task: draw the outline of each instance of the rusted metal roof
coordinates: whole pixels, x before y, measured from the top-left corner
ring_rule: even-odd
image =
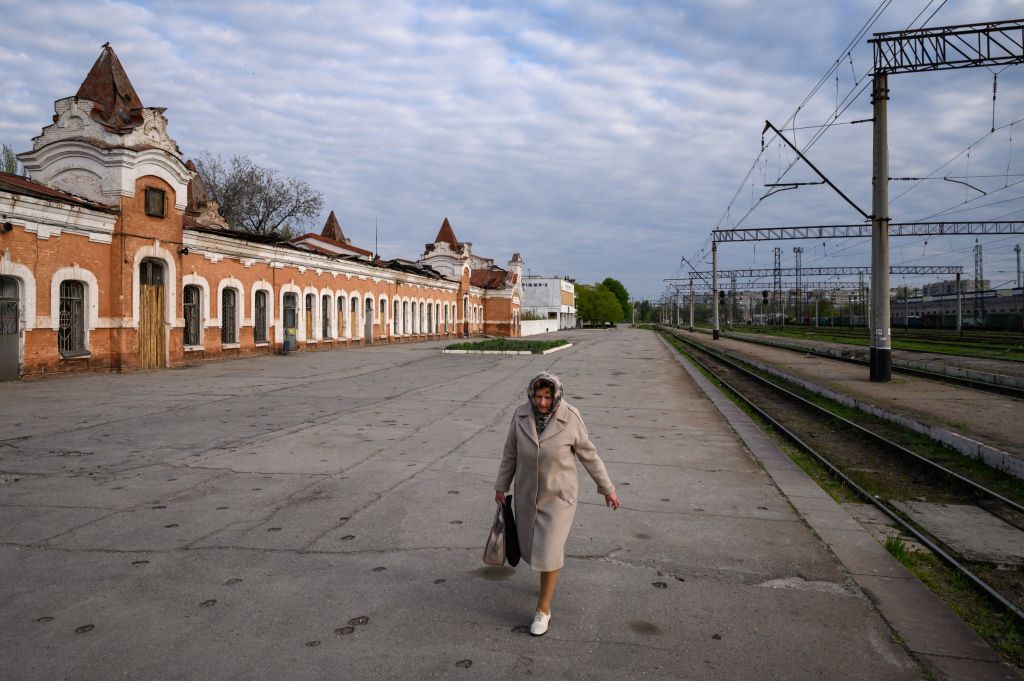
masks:
[[[470,279],[471,285],[487,289],[496,289],[504,287],[508,276],[508,271],[498,268],[486,270],[476,269],[472,271]]]
[[[308,233],[291,239],[290,243],[298,245],[302,242],[309,240],[325,242],[337,247],[343,249],[365,256],[374,256],[371,251],[354,246],[349,243],[330,238],[326,236],[313,233]]]
[[[334,241],[349,244],[350,240],[346,238],[337,219],[334,211],[332,210],[329,215],[327,220],[321,232],[321,236],[326,237]]]
[[[112,131],[122,134],[129,132],[143,122],[143,105],[114,51],[107,42],[103,47],[101,53],[78,90],[75,97],[93,101],[95,105],[91,113],[92,118]]]
[[[434,241],[436,243],[442,242],[447,244],[455,251],[459,251],[460,243],[455,236],[452,228],[446,216]]]

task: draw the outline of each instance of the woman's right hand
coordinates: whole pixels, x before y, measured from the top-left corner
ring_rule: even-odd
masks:
[[[505,493],[500,491],[495,491],[495,501],[500,504],[504,505],[505,501]]]

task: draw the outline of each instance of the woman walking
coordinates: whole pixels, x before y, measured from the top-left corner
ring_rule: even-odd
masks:
[[[516,409],[508,434],[495,485],[495,500],[502,504],[514,478],[515,490],[513,498],[518,538],[522,557],[541,578],[536,613],[529,632],[536,637],[547,632],[551,614],[551,604],[556,583],[564,561],[564,548],[575,514],[578,486],[575,458],[579,459],[610,507],[617,509],[620,503],[605,467],[591,441],[578,410],[562,399],[563,391],[560,379],[544,371],[529,382],[527,392],[529,401]]]

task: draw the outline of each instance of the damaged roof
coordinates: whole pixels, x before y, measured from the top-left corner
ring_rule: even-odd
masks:
[[[53,200],[112,213],[118,212],[117,208],[97,203],[75,195],[54,189],[48,186],[18,175],[0,172],[0,189],[44,199]]]
[[[75,96],[96,103],[90,115],[96,121],[116,133],[125,134],[143,123],[142,111],[143,105],[113,49],[106,42],[103,46],[101,53],[86,77]]]

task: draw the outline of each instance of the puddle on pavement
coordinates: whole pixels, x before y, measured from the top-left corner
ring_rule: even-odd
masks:
[[[510,567],[500,566],[484,566],[470,572],[474,576],[490,581],[502,581],[510,579],[515,573],[515,569]]]

